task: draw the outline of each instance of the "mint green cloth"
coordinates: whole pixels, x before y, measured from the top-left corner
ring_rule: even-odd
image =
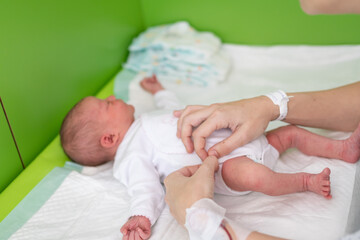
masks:
[[[41,207],[52,195],[65,179],[72,171],[82,171],[82,166],[72,162],[66,162],[64,167],[57,167],[55,168],[35,186],[32,190],[12,211],[0,224],[0,239],[7,239],[25,224]]]

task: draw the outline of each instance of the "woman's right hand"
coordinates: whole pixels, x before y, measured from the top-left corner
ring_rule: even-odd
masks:
[[[241,146],[253,140],[263,134],[267,127],[270,121],[276,119],[279,114],[279,109],[268,97],[262,96],[231,102],[214,104],[207,106],[188,106],[184,109],[175,111],[174,115],[179,118],[177,128],[177,135],[182,141],[188,153],[195,151],[199,157],[203,160],[210,154],[219,158],[228,154],[236,148]],[[206,139],[212,132],[224,128],[229,128],[233,131],[232,135],[211,147],[207,153],[205,149]]]

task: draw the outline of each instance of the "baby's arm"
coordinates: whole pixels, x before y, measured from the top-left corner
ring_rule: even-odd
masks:
[[[184,104],[181,104],[179,100],[176,95],[172,92],[165,89],[158,80],[155,74],[150,77],[147,77],[143,79],[140,83],[141,87],[146,91],[154,95],[154,99],[155,101],[156,107],[160,109],[175,110],[184,108]]]
[[[153,146],[146,136],[144,131],[140,126],[130,142],[124,145],[120,145],[115,161],[113,171],[114,177],[126,186],[129,194],[131,198],[130,202],[129,213],[130,218],[128,220],[121,229],[121,231],[124,235],[124,239],[136,239],[135,236],[146,236],[151,234],[151,227],[157,220],[165,206],[164,195],[164,190],[161,183],[159,174],[152,160],[154,156],[153,150]]]

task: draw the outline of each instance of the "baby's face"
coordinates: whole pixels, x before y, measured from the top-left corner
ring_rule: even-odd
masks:
[[[104,99],[100,99],[93,97],[88,97],[86,104],[86,110],[93,112],[91,117],[98,118],[102,122],[109,128],[115,128],[120,131],[127,130],[129,126],[133,123],[134,119],[134,106],[127,104],[121,99],[117,99],[113,96],[109,96],[108,98]]]

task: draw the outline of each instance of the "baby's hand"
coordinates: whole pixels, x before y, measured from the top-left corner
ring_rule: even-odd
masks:
[[[145,90],[149,92],[154,95],[155,94],[159,91],[164,89],[160,82],[158,80],[155,74],[154,73],[151,77],[147,77],[143,79],[140,83],[141,87]]]
[[[150,221],[147,217],[141,216],[132,216],[122,227],[120,231],[123,235],[123,240],[142,240],[149,239],[151,234],[151,225]]]

